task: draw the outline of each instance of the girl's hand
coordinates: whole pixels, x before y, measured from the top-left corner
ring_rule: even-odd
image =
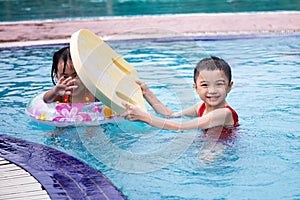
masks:
[[[121,114],[121,116],[130,121],[137,121],[135,120],[143,121],[148,123],[150,116],[147,112],[145,112],[138,107],[129,103],[125,102],[121,103],[125,106],[126,110],[125,112]]]
[[[71,95],[73,90],[74,89],[78,87],[79,86],[74,85],[76,81],[76,79],[71,78],[73,77],[64,78],[66,77],[61,77],[58,81],[54,88],[53,87],[54,94],[58,96]]]

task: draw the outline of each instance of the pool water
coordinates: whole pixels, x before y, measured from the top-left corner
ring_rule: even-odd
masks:
[[[104,173],[130,199],[296,199],[300,198],[300,130],[299,126],[300,100],[300,37],[290,36],[281,37],[222,40],[155,41],[108,42],[111,46],[137,69],[142,80],[146,82],[156,95],[173,110],[179,110],[200,101],[193,89],[193,68],[200,59],[209,55],[214,55],[224,58],[232,67],[234,86],[228,97],[228,103],[239,113],[240,125],[237,139],[221,145],[201,136],[201,131],[184,131],[180,132],[159,130],[137,122],[119,122],[98,127],[83,127],[59,129],[34,122],[24,113],[26,105],[33,96],[52,87],[50,73],[52,54],[62,45],[11,49],[2,49],[0,55],[1,66],[0,71],[0,124],[2,133],[53,147],[76,157]],[[153,112],[148,105],[149,112]]]
[[[12,21],[33,20],[63,19],[70,18],[79,18],[111,16],[153,15],[162,14],[202,13],[241,12],[274,11],[300,11],[300,1],[296,0],[208,0],[137,0],[78,0],[66,1],[64,0],[48,1],[16,0],[0,0],[0,22]]]

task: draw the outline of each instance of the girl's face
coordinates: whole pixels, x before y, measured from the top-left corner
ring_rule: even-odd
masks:
[[[226,97],[227,95],[230,91],[232,87],[233,82],[229,83],[227,82],[229,81],[224,72],[219,70],[215,70],[211,71],[207,70],[202,70],[199,74],[199,75],[196,79],[196,84],[194,84],[194,86],[199,96],[204,102],[205,103],[207,108],[209,107],[218,108],[222,107],[226,105]]]
[[[76,80],[75,83],[75,85],[78,87],[74,89],[73,88],[72,95],[75,96],[79,94],[85,90],[85,88],[81,81],[77,75],[77,74],[73,65],[72,61],[69,59],[67,60],[66,69],[65,67],[65,72],[63,72],[64,66],[64,62],[61,58],[58,63],[58,68],[57,79],[61,79],[59,78],[64,77],[66,80],[66,78],[71,77]]]

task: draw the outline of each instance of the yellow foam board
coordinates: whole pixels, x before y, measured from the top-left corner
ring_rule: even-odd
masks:
[[[99,37],[89,30],[82,29],[72,34],[70,41],[70,51],[74,67],[79,77],[88,90],[107,106],[119,114],[126,110],[122,103],[122,101],[128,102],[138,106],[145,110],[146,108],[141,89],[135,81],[138,79],[138,74],[134,67],[125,60],[119,55]]]

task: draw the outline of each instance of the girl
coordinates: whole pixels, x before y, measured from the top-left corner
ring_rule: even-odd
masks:
[[[54,85],[52,89],[45,93],[44,98],[44,102],[48,103],[57,102],[55,101],[66,103],[92,102],[98,101],[85,87],[77,75],[71,59],[69,47],[65,47],[54,53],[51,74],[52,81]],[[57,83],[53,80],[56,78],[58,80]]]

